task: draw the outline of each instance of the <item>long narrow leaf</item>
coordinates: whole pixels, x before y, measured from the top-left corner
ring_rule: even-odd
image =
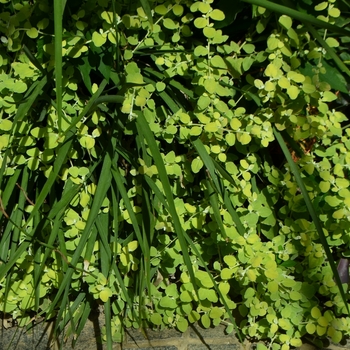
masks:
[[[307,25],[308,30],[316,39],[323,47],[336,64],[341,71],[345,73],[350,77],[350,72],[349,68],[345,65],[338,55],[336,54],[334,49],[330,47],[327,43],[321,36],[311,25]]]
[[[238,338],[242,343],[242,336],[236,324],[235,320],[225,299],[221,291],[218,287],[217,283],[214,279],[210,271],[207,266],[207,264],[204,260],[201,254],[196,247],[192,240],[184,230],[183,235],[189,246],[192,250],[208,274],[213,284],[214,288],[220,297],[228,314],[229,318],[233,325],[236,331]],[[168,202],[163,195],[159,190],[155,190],[156,185],[154,183],[151,179],[145,178],[147,183],[148,183],[158,198],[165,208],[169,207],[168,206]],[[197,284],[193,283],[195,290]]]
[[[226,239],[227,237],[220,212],[220,206],[217,194],[211,185],[210,181],[206,180],[207,190],[207,196],[209,197],[211,208],[213,211],[215,220],[218,225],[221,232],[222,237]]]
[[[349,307],[347,301],[337,269],[332,255],[321,225],[319,218],[311,201],[303,181],[301,177],[300,172],[297,166],[293,160],[289,151],[281,135],[277,129],[273,127],[273,131],[278,142],[287,160],[293,174],[298,184],[311,217],[314,223],[320,239],[321,243],[323,246],[328,260],[341,295],[347,310],[349,314],[350,312]]]
[[[162,183],[165,194],[167,201],[169,210],[169,214],[171,215],[174,225],[175,231],[179,240],[182,251],[183,257],[191,279],[193,281],[195,280],[194,273],[191,261],[189,256],[188,249],[184,235],[184,231],[181,225],[178,215],[176,211],[174,200],[168,176],[167,175],[164,163],[157,145],[153,134],[143,114],[144,113],[138,113],[138,116],[136,120],[139,134],[143,135],[146,140],[151,152],[158,170],[159,177]]]
[[[57,110],[58,124],[59,134],[63,130],[61,129],[62,123],[62,97],[63,93],[62,80],[62,32],[63,32],[62,28],[63,6],[62,0],[54,0],[54,36],[55,58],[55,66],[56,98]]]
[[[234,221],[239,234],[243,236],[245,232],[245,230],[238,215],[234,209],[228,195],[226,191],[223,190],[224,188],[223,182],[219,179],[216,173],[213,159],[209,155],[200,139],[196,139],[193,143],[196,149],[208,171],[210,175],[210,181],[213,181],[214,186],[216,193],[220,195],[224,203],[226,208],[229,212],[231,216]]]
[[[74,267],[77,265],[86,243],[90,236],[91,231],[103,201],[110,186],[111,178],[111,158],[108,152],[105,155],[100,177],[97,186],[89,215],[84,229],[81,235],[80,241],[72,258],[70,265]],[[63,279],[60,287],[51,305],[50,311],[52,311],[60,299],[61,296],[64,291],[64,286],[70,285],[71,280],[74,268],[70,267],[66,273]]]
[[[32,219],[44,202],[52,187],[57,178],[62,166],[66,160],[66,157],[71,147],[73,140],[73,134],[71,130],[67,135],[66,141],[63,144],[59,149],[57,156],[54,163],[53,168],[45,184],[41,190],[39,195],[36,200],[34,207],[27,221],[28,223]]]
[[[151,8],[149,3],[148,1],[150,0],[140,0],[141,5],[147,17],[150,24],[151,30],[153,30],[153,20]]]
[[[350,37],[350,31],[343,28],[339,27],[318,19],[312,16],[290,8],[282,5],[280,5],[271,1],[263,0],[241,0],[241,1],[263,7],[270,10],[278,13],[287,15],[297,20],[314,25],[321,28],[327,29],[335,33],[339,34]]]
[[[112,171],[112,175],[118,189],[124,201],[124,203],[129,215],[137,238],[140,243],[142,240],[142,236],[140,228],[138,224],[137,219],[132,207],[133,207],[131,203],[130,199],[127,194],[127,192],[123,183],[123,179],[118,169],[114,166],[113,165]],[[141,245],[141,249],[144,254],[144,247],[142,246]]]
[[[107,85],[107,81],[103,80],[100,85],[97,91],[92,96],[87,104],[79,115],[71,121],[69,129],[66,130],[62,135],[62,137],[65,136],[75,128],[75,127],[82,119],[84,117],[90,112],[91,112],[93,105],[94,107],[95,102],[102,93]]]

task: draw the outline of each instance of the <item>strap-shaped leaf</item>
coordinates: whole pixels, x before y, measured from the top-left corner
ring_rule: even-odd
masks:
[[[138,128],[138,132],[147,142],[149,148],[154,159],[155,164],[158,170],[159,177],[162,183],[167,203],[168,209],[173,221],[174,225],[175,231],[179,240],[182,250],[183,257],[191,279],[193,281],[195,280],[194,273],[191,261],[189,255],[188,250],[188,246],[185,239],[184,235],[184,231],[182,227],[176,210],[173,196],[168,176],[166,172],[165,165],[152,132],[143,114],[144,113],[138,113],[136,120]]]
[[[153,20],[151,8],[148,0],[140,0],[141,5],[150,23],[151,30],[153,30]]]
[[[308,23],[317,27],[327,29],[337,34],[343,35],[349,37],[350,35],[350,31],[346,29],[339,27],[318,19],[308,14],[298,11],[286,6],[281,5],[271,1],[263,0],[241,0],[241,1],[263,7],[277,13],[284,14],[290,16],[290,17],[305,23]]]
[[[293,160],[289,151],[281,135],[277,129],[273,127],[273,131],[278,142],[287,160],[293,174],[297,182],[302,194],[308,210],[311,217],[314,223],[322,245],[323,245],[325,252],[331,268],[337,285],[345,305],[349,314],[349,307],[347,301],[337,269],[332,255],[321,225],[319,218],[313,205],[311,201],[301,176],[299,168]]]

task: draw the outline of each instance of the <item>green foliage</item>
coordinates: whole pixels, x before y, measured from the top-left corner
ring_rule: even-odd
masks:
[[[347,314],[347,286],[340,292],[338,279],[334,282],[335,260],[348,255],[350,202],[348,171],[350,152],[350,129],[346,115],[349,54],[345,50],[349,37],[346,25],[347,2],[331,0],[312,5],[306,1],[298,1],[292,6],[259,0],[241,0],[233,10],[229,0],[125,1],[88,0],[74,4],[39,0],[34,2],[2,0],[0,19],[0,154],[1,235],[0,248],[0,307],[21,325],[27,324],[34,313],[57,318],[56,331],[63,331],[70,321],[72,333],[79,334],[92,308],[103,305],[107,317],[103,337],[110,349],[112,340],[121,341],[125,327],[174,327],[183,332],[196,321],[206,328],[225,323],[229,334],[236,329],[243,338],[268,341],[274,350],[300,346],[302,336],[315,341],[329,336],[336,344],[349,334],[349,318]]]

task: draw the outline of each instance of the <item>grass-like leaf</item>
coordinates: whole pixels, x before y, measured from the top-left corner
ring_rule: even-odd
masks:
[[[273,127],[273,132],[287,160],[293,174],[297,182],[302,194],[308,210],[311,217],[315,225],[320,241],[323,246],[328,260],[334,276],[336,282],[345,305],[349,314],[349,307],[347,301],[337,269],[337,268],[332,255],[321,225],[319,218],[313,205],[311,201],[301,176],[300,171],[298,167],[293,160],[289,151],[281,135],[277,129]]]
[[[193,269],[189,255],[188,251],[188,247],[185,240],[184,235],[184,231],[181,225],[178,215],[176,211],[174,200],[168,176],[166,172],[165,166],[158,147],[153,134],[143,114],[139,112],[136,120],[138,129],[139,135],[142,135],[147,142],[149,148],[154,159],[155,165],[157,166],[159,177],[162,183],[165,195],[168,205],[169,213],[171,216],[174,224],[175,232],[179,240],[182,251],[183,257],[191,279],[193,282],[195,279]]]
[[[217,292],[220,297],[223,304],[228,314],[229,318],[235,329],[237,335],[242,343],[242,335],[237,326],[235,320],[225,299],[211,273],[207,266],[207,264],[204,260],[202,256],[193,242],[193,241],[183,229],[182,233],[188,245],[192,250],[208,274],[213,283],[215,291]],[[163,193],[158,189],[156,185],[151,179],[146,177],[146,181],[152,189],[153,191],[165,208],[171,213],[168,204],[169,204],[168,200],[164,197]],[[192,279],[192,283],[196,291],[197,289],[195,279]],[[189,277],[193,278],[192,276]]]
[[[63,31],[62,27],[63,9],[64,9],[62,0],[54,0],[54,36],[55,58],[55,79],[56,97],[58,124],[59,134],[63,130],[61,129],[62,123],[62,97],[63,93],[62,78],[62,35]]]
[[[336,53],[334,49],[330,47],[327,43],[321,36],[311,25],[307,25],[308,30],[323,47],[336,64],[340,70],[346,74],[350,77],[350,71],[349,69],[340,58]]]
[[[324,21],[320,20],[316,18],[311,15],[292,9],[289,7],[281,5],[271,1],[263,0],[241,0],[241,1],[263,7],[272,11],[289,16],[304,23],[308,23],[317,27],[327,29],[337,34],[338,34],[350,37],[350,31],[346,29],[336,26]]]
[[[205,149],[203,144],[200,139],[196,139],[193,143],[198,153],[207,169],[207,170],[210,175],[210,181],[213,182],[216,193],[220,195],[225,205],[236,225],[237,230],[239,234],[243,236],[245,232],[244,226],[242,224],[238,215],[234,209],[228,195],[224,189],[224,185],[217,175],[215,169],[214,161],[213,160]]]
[[[82,232],[80,240],[75,252],[72,257],[72,259],[69,267],[65,274],[60,287],[51,305],[50,310],[51,311],[55,308],[59,301],[63,293],[67,294],[65,287],[70,286],[72,275],[74,271],[74,268],[78,263],[84,248],[90,236],[91,231],[93,226],[94,225],[103,201],[110,186],[111,178],[111,164],[112,162],[109,153],[105,153],[104,159],[100,175],[93,200],[89,216],[86,223],[84,230]],[[63,301],[60,306],[58,317],[63,314],[65,307],[65,300],[66,295],[63,295]]]
[[[141,5],[147,17],[150,24],[151,30],[153,30],[153,20],[151,8],[148,0],[140,0]]]

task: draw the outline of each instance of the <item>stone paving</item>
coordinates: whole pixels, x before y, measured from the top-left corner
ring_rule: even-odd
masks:
[[[257,345],[246,342],[241,345],[235,335],[227,335],[224,331],[225,327],[221,326],[214,328],[204,329],[197,325],[193,325],[184,334],[172,329],[159,332],[150,330],[146,330],[147,338],[138,330],[127,330],[125,339],[122,344],[115,343],[112,350],[219,350],[254,350]],[[27,332],[15,327],[6,329],[2,328],[0,339],[0,350],[90,350],[106,350],[106,346],[98,342],[99,331],[95,321],[88,321],[74,348],[72,347],[71,342],[51,344],[49,339],[51,331],[50,324],[46,323],[39,324]],[[345,350],[350,349],[350,345],[331,345],[325,349],[334,350]],[[299,350],[318,350],[317,348],[308,344],[304,344]]]

